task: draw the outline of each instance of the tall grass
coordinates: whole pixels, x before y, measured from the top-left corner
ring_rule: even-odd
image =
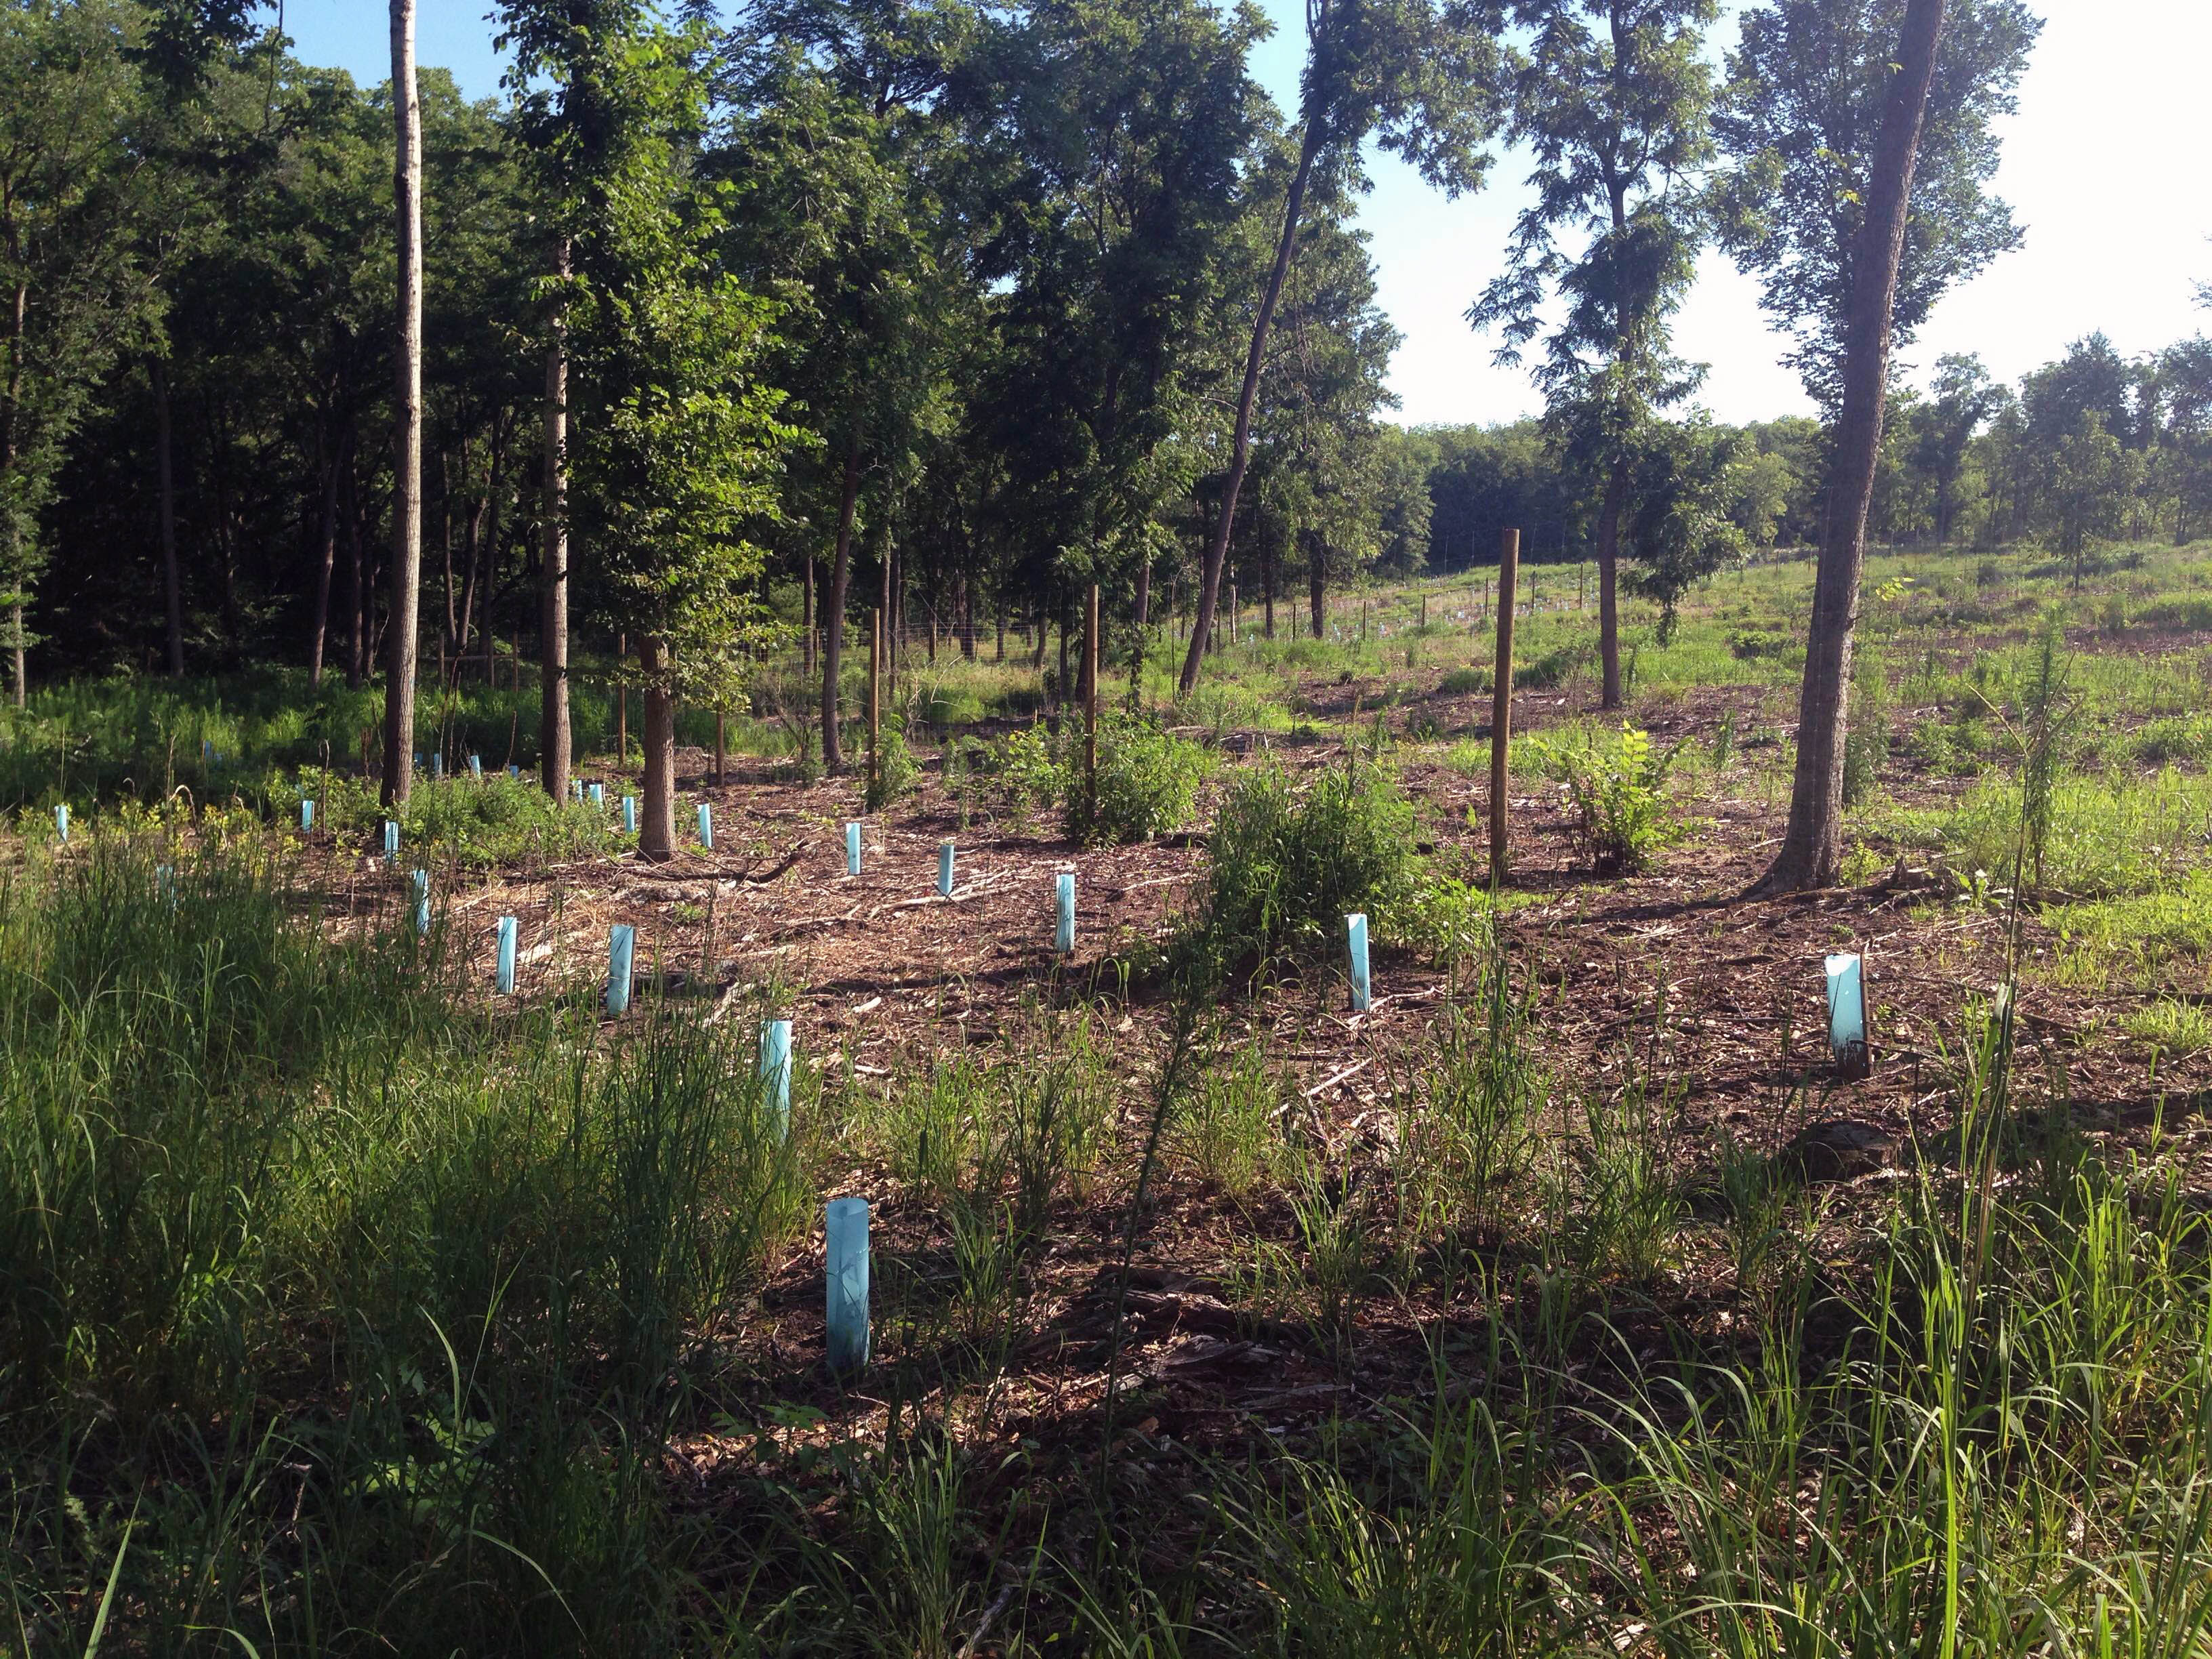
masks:
[[[674,1367],[797,1220],[795,1167],[731,1037],[664,1018],[611,1056],[574,1007],[489,1012],[459,992],[449,940],[404,927],[331,942],[302,922],[276,872],[237,854],[180,861],[171,890],[144,855],[110,842],[37,887],[18,876],[0,903],[0,1412],[7,1422],[4,1626],[27,1651],[81,1649],[99,1584],[118,1575],[106,1641],[147,1652],[525,1651],[665,1652],[682,1615],[668,1495],[656,1473]]]

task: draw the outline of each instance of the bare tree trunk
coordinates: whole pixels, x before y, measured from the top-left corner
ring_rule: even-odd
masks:
[[[411,791],[421,550],[422,257],[421,204],[422,144],[415,58],[415,0],[390,0],[390,17],[396,149],[395,176],[398,301],[395,402],[394,544],[382,798],[386,805],[405,802]]]
[[[672,857],[675,850],[673,804],[675,793],[673,696],[665,679],[665,657],[663,641],[651,636],[641,641],[640,656],[644,681],[642,816],[639,830],[639,854],[648,860],[664,861]]]
[[[368,603],[363,545],[362,508],[358,478],[353,470],[351,453],[349,449],[344,483],[349,552],[348,639],[347,676],[349,688],[358,689],[362,683],[366,662],[366,613]]]
[[[171,409],[165,364],[158,356],[152,361],[150,372],[156,410],[157,472],[160,531],[164,570],[169,672],[173,678],[184,676],[180,574],[177,550]],[[322,599],[326,599],[328,581],[327,542],[322,585]]]
[[[1197,618],[1178,685],[1185,696],[1194,690],[1216,611],[1222,572],[1233,529],[1238,496],[1249,462],[1252,425],[1267,340],[1295,251],[1299,221],[1312,170],[1322,146],[1322,130],[1317,122],[1307,122],[1298,162],[1286,199],[1276,256],[1253,329],[1233,434],[1231,453],[1218,516],[1203,563]]]
[[[1323,636],[1325,623],[1326,544],[1317,533],[1308,530],[1305,533],[1308,541],[1310,623],[1314,639],[1318,640]]]
[[[13,691],[15,704],[20,710],[27,706],[27,689],[24,607],[21,602],[10,605],[10,618]]]
[[[1133,611],[1133,625],[1140,633],[1149,626],[1150,596],[1152,573],[1152,561],[1149,556],[1140,557],[1136,577]]]
[[[1878,464],[1898,276],[1908,216],[1911,185],[1947,0],[1909,0],[1874,158],[1849,302],[1843,384],[1804,672],[1790,811],[1781,848],[1753,892],[1772,895],[1831,885],[1840,868],[1843,759],[1856,621],[1862,583],[1867,521]]]
[[[848,450],[841,489],[839,516],[830,580],[821,611],[822,641],[821,740],[824,770],[831,774],[842,769],[843,759],[838,720],[843,624],[848,600],[853,530],[862,461],[856,444]]]
[[[564,326],[556,318],[553,341],[548,349],[544,424],[544,545],[541,566],[541,692],[540,769],[542,786],[556,800],[565,799],[568,792],[572,740],[570,726],[568,627],[569,557],[566,499],[568,366]],[[569,247],[564,239],[556,254],[557,274],[566,278],[570,270]]]
[[[618,632],[617,641],[614,695],[614,720],[617,766],[627,764],[628,720],[627,687],[622,678],[626,667],[628,652],[626,635]]]
[[[815,651],[814,633],[816,626],[814,562],[811,550],[802,559],[802,634],[801,672],[811,672]]]
[[[341,469],[350,466],[353,437],[350,427],[340,438],[337,452],[326,468],[320,519],[320,555],[310,663],[311,684],[319,686],[322,679],[328,635],[329,614],[337,547]]]
[[[1613,711],[1624,706],[1620,641],[1617,582],[1620,534],[1628,486],[1628,465],[1625,459],[1615,460],[1607,481],[1598,526],[1598,559],[1602,685],[1601,708]]]

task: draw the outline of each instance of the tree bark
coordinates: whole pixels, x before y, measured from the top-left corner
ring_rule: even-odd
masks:
[[[395,176],[398,305],[395,398],[394,541],[382,799],[386,806],[407,801],[411,789],[421,550],[422,257],[421,211],[422,144],[415,58],[415,0],[391,0],[390,17],[396,152]]]
[[[569,557],[566,498],[567,481],[566,458],[568,370],[564,325],[556,316],[545,366],[546,383],[544,422],[544,542],[541,565],[541,699],[540,769],[542,786],[558,802],[568,794],[572,740],[569,703],[568,627]],[[570,251],[565,238],[556,252],[556,272],[564,279],[570,271]]]
[[[1179,682],[1180,692],[1186,696],[1194,690],[1214,620],[1222,573],[1234,525],[1238,495],[1249,463],[1252,425],[1268,336],[1294,255],[1303,204],[1324,136],[1320,122],[1310,118],[1306,124],[1297,165],[1286,199],[1275,258],[1253,329],[1234,429],[1231,458],[1218,519],[1203,563],[1197,617]]]
[[[1617,459],[1609,474],[1598,526],[1598,562],[1602,684],[1601,708],[1607,711],[1620,709],[1624,702],[1619,631],[1618,575],[1620,534],[1629,479],[1627,461]]]
[[[171,410],[165,363],[157,356],[151,363],[151,377],[156,408],[157,476],[159,496],[159,520],[164,569],[167,653],[171,677],[181,679],[184,674],[180,575],[177,547]],[[326,601],[329,575],[327,538],[318,611]],[[316,681],[319,683],[319,643],[318,640]]]
[[[644,679],[642,814],[639,833],[640,856],[652,861],[666,861],[675,852],[673,805],[675,793],[673,696],[666,683],[664,641],[650,637],[641,641],[640,658]]]
[[[1847,318],[1843,386],[1801,696],[1796,757],[1790,814],[1780,851],[1753,891],[1761,896],[1832,885],[1841,862],[1842,771],[1856,622],[1863,575],[1867,523],[1878,464],[1899,270],[1909,214],[1911,185],[1947,0],[1908,0],[1897,64],[1887,94],[1868,187],[1866,217],[1858,239]]]
[[[357,690],[362,685],[366,665],[366,614],[368,603],[363,542],[362,513],[358,477],[353,469],[353,459],[349,450],[343,480],[349,551],[348,640],[346,669],[349,688]]]
[[[841,487],[839,515],[830,584],[821,610],[822,640],[821,659],[823,672],[820,708],[822,752],[825,773],[842,771],[844,762],[838,722],[843,623],[848,598],[853,531],[861,469],[861,456],[856,443],[848,450]]]

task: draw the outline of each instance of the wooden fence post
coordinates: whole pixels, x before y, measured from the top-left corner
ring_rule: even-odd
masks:
[[[1520,531],[1509,528],[1501,532],[1490,781],[1490,862],[1493,884],[1503,880],[1509,863],[1507,799],[1512,704],[1515,602]]]

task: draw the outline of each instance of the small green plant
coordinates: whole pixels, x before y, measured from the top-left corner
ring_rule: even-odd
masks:
[[[1574,811],[1576,837],[1586,856],[1601,874],[1634,873],[1648,869],[1659,852],[1681,837],[1685,828],[1672,818],[1664,786],[1677,750],[1656,749],[1649,733],[1624,720],[1617,741],[1602,744],[1592,738],[1580,744],[1534,744],[1547,775],[1561,785]]]
[[[2173,1054],[2196,1054],[2212,1048],[2212,1014],[2203,1006],[2167,998],[2128,1014],[2123,1026],[2129,1036]]]

